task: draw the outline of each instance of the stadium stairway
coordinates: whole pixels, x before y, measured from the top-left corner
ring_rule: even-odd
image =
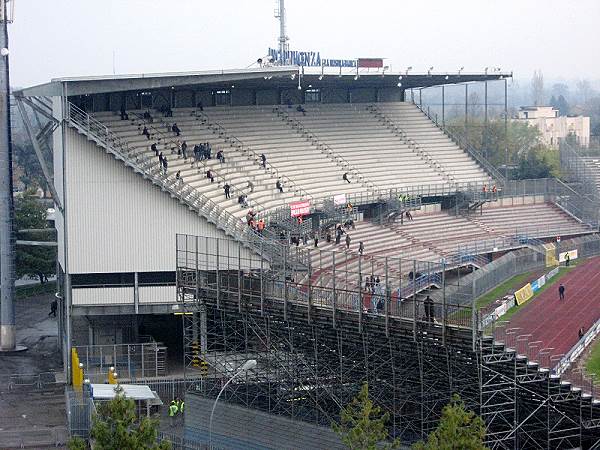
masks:
[[[600,191],[600,158],[590,157],[581,157],[585,164],[589,169],[593,176],[598,191]]]
[[[336,194],[344,194],[363,193],[364,187],[357,183],[349,184],[342,179],[344,171],[326,156],[307,139],[294,132],[279,118],[273,112],[273,108],[250,107],[207,107],[200,113],[214,127],[234,142],[259,165],[259,155],[264,154],[276,177],[283,180],[284,187],[289,184],[296,186],[310,199],[329,198]],[[189,117],[177,117],[177,123],[186,126],[193,119]],[[178,115],[178,111],[174,109],[174,117]]]
[[[452,184],[454,180],[446,176],[438,167],[435,161],[412,148],[400,137],[381,124],[374,116],[354,105],[340,104],[322,104],[318,105],[305,105],[306,114],[288,109],[289,116],[300,122],[317,140],[330,148],[375,185],[387,189],[395,188],[399,189],[427,184],[437,185]]]
[[[183,181],[175,179],[172,172],[165,174],[160,166],[157,158],[148,148],[148,143],[140,144],[135,141],[130,142],[129,138],[138,136],[136,123],[122,124],[134,129],[120,135],[116,134],[105,124],[99,121],[74,105],[69,103],[68,125],[117,159],[123,162],[129,168],[158,187],[169,195],[200,215],[226,234],[256,252],[262,252],[263,256],[269,260],[282,259],[284,250],[275,245],[264,245],[265,239],[250,229],[241,217],[246,213],[239,210],[239,205],[235,204],[233,199],[227,202],[228,209],[207,197],[199,190]],[[233,215],[229,210],[238,208],[237,215]],[[131,137],[125,133],[133,133]]]
[[[390,127],[396,127],[411,142],[422,148],[436,161],[442,166],[443,170],[459,182],[477,182],[484,183],[489,182],[490,177],[481,166],[453,141],[414,104],[406,102],[394,102],[390,103],[381,103],[369,105],[368,110]]]

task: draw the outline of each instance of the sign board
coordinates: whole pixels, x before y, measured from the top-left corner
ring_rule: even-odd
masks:
[[[272,57],[274,61],[284,61],[287,63],[285,64],[309,67],[356,67],[357,63],[356,59],[331,59],[321,58],[320,52],[308,51],[287,51],[283,57],[278,49],[268,48],[268,55]]]
[[[341,205],[345,205],[346,203],[346,194],[337,194],[339,195],[335,195],[333,199],[334,203],[334,205],[338,206]]]
[[[359,58],[358,61],[358,67],[361,68],[382,68],[383,66],[383,59],[381,58]]]
[[[566,255],[569,254],[570,260],[573,260],[578,258],[578,253],[576,248],[575,250],[571,250],[566,252],[559,253],[559,262],[565,262],[566,260]]]
[[[296,202],[293,202],[289,204],[291,211],[291,217],[296,217],[310,214],[310,201],[300,201]]]
[[[546,281],[545,275],[542,275],[541,277],[536,280],[532,282],[531,281],[531,286],[532,290],[534,293],[538,291],[544,285]]]
[[[517,305],[521,305],[531,298],[532,296],[533,298],[533,290],[531,284],[528,283],[527,285],[515,292],[515,298]]]

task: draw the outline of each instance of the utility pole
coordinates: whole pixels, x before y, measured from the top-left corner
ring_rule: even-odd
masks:
[[[279,44],[279,55],[280,53],[279,65],[285,65],[288,63],[288,59],[287,55],[289,48],[288,42],[289,38],[286,34],[286,21],[285,0],[278,0],[278,7],[275,11],[275,18],[279,19],[280,25],[280,35],[278,40]]]
[[[10,102],[8,28],[9,19],[7,4],[9,0],[0,0],[0,132],[0,351],[11,352],[25,349],[16,346],[16,330],[14,305],[15,295],[15,266],[13,221],[14,215],[12,173],[11,123],[10,116]]]

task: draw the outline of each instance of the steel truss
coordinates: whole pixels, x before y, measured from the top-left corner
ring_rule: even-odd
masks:
[[[470,409],[481,415],[487,425],[486,444],[493,449],[591,448],[600,440],[600,407],[587,395],[498,342],[479,333],[474,348],[472,329],[447,324],[443,326],[417,320],[409,321],[401,317],[337,310],[300,301],[284,301],[265,288],[266,280],[257,281],[255,272],[191,270],[182,263],[178,268],[178,296],[188,314],[184,316],[185,351],[189,369],[199,380],[192,389],[200,395],[214,399],[224,384],[247,359],[257,359],[258,367],[230,385],[222,396],[223,400],[247,407],[327,426],[338,419],[340,410],[355,396],[363,382],[368,382],[372,400],[390,414],[389,433],[407,443],[422,439],[437,426],[442,410],[454,393],[458,393]],[[197,366],[198,348],[209,367],[208,372]]]

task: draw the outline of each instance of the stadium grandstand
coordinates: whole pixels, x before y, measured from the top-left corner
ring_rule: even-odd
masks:
[[[76,348],[88,374],[103,374],[97,364],[116,365],[124,380],[137,378],[120,354],[98,356],[96,348],[156,343],[153,364],[141,357],[142,377],[150,366],[156,375],[185,375],[202,381],[205,395],[215,397],[222,378],[235,372],[241,360],[258,354],[259,368],[245,386],[233,384],[227,401],[327,426],[362,379],[380,383],[371,392],[393,416],[392,434],[413,442],[432,430],[454,388],[485,418],[491,448],[571,448],[588,445],[600,436],[596,401],[482,332],[474,306],[474,294],[447,304],[445,294],[430,307],[427,295],[445,290],[512,251],[525,251],[544,259],[556,255],[555,240],[590,239],[598,230],[598,203],[557,179],[508,181],[472,148],[464,148],[406,94],[412,88],[502,80],[511,74],[475,74],[311,73],[293,65],[257,69],[58,79],[14,93],[20,106],[34,112],[44,123],[36,145],[53,136],[53,195],[56,203],[60,275],[59,332],[67,374]],[[545,420],[530,418],[541,407]],[[586,411],[573,418],[572,410]],[[508,408],[500,398],[512,401]]]

